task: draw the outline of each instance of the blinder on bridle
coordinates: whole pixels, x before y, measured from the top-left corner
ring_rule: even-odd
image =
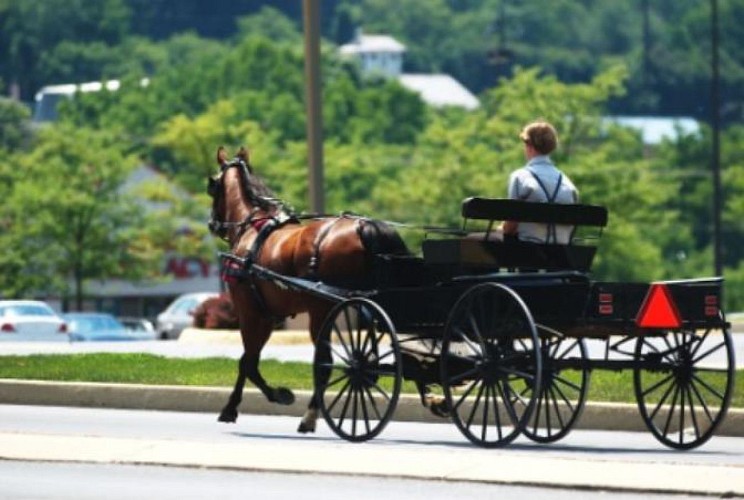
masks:
[[[221,177],[209,177],[208,181],[207,192],[209,196],[213,199],[211,215],[207,225],[210,232],[222,239],[226,239],[228,227],[217,218],[217,204],[220,197],[222,197],[224,190],[222,183],[217,179]]]
[[[208,177],[207,193],[213,200],[211,217],[208,223],[208,228],[211,233],[224,240],[227,240],[228,230],[232,227],[241,225],[243,223],[226,222],[219,219],[217,212],[217,205],[219,201],[224,195],[224,185],[222,181],[224,175],[227,170],[234,167],[243,169],[244,180],[252,173],[252,169],[242,157],[236,157],[230,161],[222,160],[220,156],[220,174]]]

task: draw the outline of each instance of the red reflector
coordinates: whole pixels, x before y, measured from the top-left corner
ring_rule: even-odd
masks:
[[[609,315],[613,314],[613,306],[610,304],[600,304],[599,307],[599,313],[605,315]]]
[[[714,317],[719,315],[719,310],[717,306],[706,306],[705,309],[705,315],[708,316],[714,316]]]
[[[667,286],[661,283],[651,285],[636,318],[636,324],[642,328],[679,328],[681,325],[681,318]]]
[[[717,305],[718,303],[718,297],[715,295],[709,295],[705,296],[705,304],[708,305]]]
[[[599,296],[599,302],[602,303],[611,303],[613,300],[613,295],[610,293],[600,293]]]

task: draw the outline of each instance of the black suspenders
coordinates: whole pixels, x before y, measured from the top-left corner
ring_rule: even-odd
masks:
[[[544,184],[534,171],[527,169],[537,182],[547,198],[547,203],[554,203],[562,183],[562,174],[559,172],[558,180],[551,196]],[[547,228],[546,243],[557,243],[556,224],[548,224]]]

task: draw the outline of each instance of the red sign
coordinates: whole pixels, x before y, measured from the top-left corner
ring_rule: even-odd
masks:
[[[651,285],[636,318],[636,324],[642,328],[654,328],[675,329],[681,326],[681,318],[667,285],[662,283],[657,283]]]

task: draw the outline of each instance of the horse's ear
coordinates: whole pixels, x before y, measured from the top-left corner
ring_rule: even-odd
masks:
[[[242,145],[236,156],[247,164],[249,164],[250,163],[249,158],[249,153],[248,149],[243,146]]]
[[[216,156],[217,162],[220,166],[224,166],[227,161],[228,156],[226,150],[223,146],[220,146],[217,151],[217,155]]]

